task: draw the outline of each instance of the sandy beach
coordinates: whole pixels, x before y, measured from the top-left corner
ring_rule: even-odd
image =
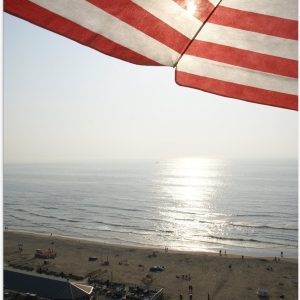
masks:
[[[103,244],[95,242],[77,239],[47,235],[4,231],[4,264],[20,268],[32,268],[36,270],[40,268],[46,268],[50,271],[69,273],[85,278],[96,275],[100,278],[107,279],[120,283],[137,284],[147,283],[155,287],[161,287],[165,289],[165,299],[179,299],[180,292],[184,299],[188,299],[189,284],[193,286],[193,299],[207,299],[208,292],[213,300],[257,299],[256,292],[257,288],[265,288],[269,291],[270,299],[298,299],[298,263],[296,258],[292,259],[282,258],[276,262],[273,258],[262,258],[234,256],[229,254],[220,256],[219,254],[171,251],[173,249],[149,249]],[[51,259],[48,264],[44,266],[44,260],[34,257],[35,249],[44,249],[53,248],[57,255],[55,259]],[[150,272],[149,268],[153,266],[164,266],[165,270],[161,272]],[[89,257],[97,257],[96,261],[89,261]],[[20,252],[18,244],[22,244],[22,252]],[[102,264],[108,259],[109,265]]]

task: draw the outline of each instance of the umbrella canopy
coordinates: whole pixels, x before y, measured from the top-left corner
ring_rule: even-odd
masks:
[[[95,49],[106,54],[135,64],[174,67],[176,74],[176,82],[180,85],[194,88],[224,96],[269,105],[298,110],[297,85],[298,70],[297,51],[298,22],[297,17],[297,0],[283,2],[279,0],[146,0],[122,0],[116,1],[100,0],[4,0],[4,10],[9,13]]]

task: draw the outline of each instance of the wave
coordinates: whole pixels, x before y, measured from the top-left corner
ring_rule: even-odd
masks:
[[[78,223],[85,220],[86,222],[90,223],[103,224],[109,226],[120,227],[133,228],[137,230],[150,231],[154,231],[156,230],[151,230],[144,228],[139,227],[141,226],[136,225],[132,225],[117,223],[111,223],[107,222],[99,221],[88,220],[84,218],[78,218],[70,219],[62,217],[54,216],[50,216],[33,212],[29,212],[29,215],[39,217],[61,221],[63,222]],[[298,231],[298,228],[293,228],[276,226],[260,225],[245,224],[233,223],[225,223],[224,226],[228,225],[234,227],[261,229],[279,230],[290,231]],[[210,221],[206,221],[198,220],[199,223],[208,224],[212,224],[216,225],[221,224],[221,223]],[[146,220],[153,221],[157,221],[162,222],[162,220],[161,219],[151,218],[146,218],[138,217],[136,218]],[[185,218],[187,219],[179,218],[174,220],[189,221],[194,221],[193,219]],[[20,209],[15,209],[18,211],[22,212],[26,212],[26,210]],[[163,232],[165,232],[162,230],[158,230]],[[169,232],[172,233],[173,231]],[[164,231],[167,232],[169,231]]]
[[[24,218],[18,217],[14,215],[9,215],[6,217],[12,217],[17,220],[22,221],[26,221],[27,223],[28,220]]]
[[[78,220],[70,219],[59,217],[53,216],[49,216],[41,214],[30,212],[29,215],[36,216],[36,217],[40,217],[48,219],[58,220],[64,222],[79,223],[80,221]]]
[[[81,230],[96,231],[112,232],[123,233],[133,234],[140,235],[166,236],[170,236],[175,231],[167,229],[166,230],[158,229],[151,229],[134,225],[115,224],[101,221],[96,221],[94,222],[86,222],[89,224],[100,224],[104,226],[102,227],[98,227],[80,226],[76,226],[72,225],[64,224],[64,228],[68,227],[72,228],[76,228]]]
[[[76,223],[80,223],[80,221],[78,220],[70,219],[60,218],[56,218],[59,220],[64,222],[67,221],[65,222]]]
[[[62,217],[56,216],[49,216],[33,212],[29,212],[29,216],[31,216],[53,220],[63,222],[64,227],[65,226],[69,223],[82,223],[82,221],[86,221],[83,223],[94,224],[101,224],[105,226],[112,227],[108,229],[99,228],[95,230],[112,231],[117,231],[112,228],[125,228],[123,229],[125,230],[119,232],[125,232],[126,229],[132,229],[139,232],[145,232],[156,233],[160,232],[169,234],[174,232],[171,230],[161,230],[151,229],[139,226],[140,225],[133,225],[117,223],[113,223],[102,221],[87,220],[84,218],[78,218],[70,219]],[[76,227],[79,229],[91,229],[89,228],[85,228],[81,226]],[[30,221],[27,219],[23,219],[19,218],[20,221]],[[39,223],[34,223],[31,218],[30,223],[34,224],[38,224]],[[127,231],[127,233],[135,233],[132,231]],[[16,218],[17,220],[17,216],[9,215]],[[48,228],[51,223],[47,226]]]
[[[276,212],[272,213],[268,213],[258,214],[260,213],[253,214],[249,213],[245,214],[240,214],[230,215],[233,217],[258,217],[275,218],[284,218],[284,216],[279,216],[282,215],[292,215],[294,214],[286,213],[279,212]],[[279,214],[281,215],[278,215]]]
[[[54,207],[50,207],[44,206],[46,207],[42,206],[40,208],[45,209],[56,210],[60,208]]]
[[[200,215],[198,214],[200,213],[196,212],[183,211],[179,209],[178,210],[166,209],[167,212],[176,213],[184,214],[193,215]]]
[[[64,226],[64,230],[67,228],[73,229],[71,231],[72,233],[74,229],[79,229],[81,233],[81,234],[85,234],[87,232],[91,232],[91,231],[99,233],[100,232],[107,232],[113,234],[113,233],[122,234],[128,235],[147,236],[151,235],[156,230],[139,229],[129,230],[131,229],[127,230],[126,229],[125,227],[124,230],[120,230],[111,228],[104,228],[106,227],[100,228],[96,228],[77,226],[66,225]]]
[[[20,208],[15,208],[12,210],[19,212],[26,212],[28,211]]]
[[[39,217],[47,218],[50,219],[55,218],[57,217],[48,216],[36,213],[32,212],[29,212],[29,215]]]
[[[133,225],[117,224],[109,223],[101,221],[97,221],[93,222],[89,222],[91,223],[104,224],[102,225],[116,227],[121,227],[125,229],[127,228],[129,229],[133,229],[137,231],[151,232],[156,233],[160,232],[163,233],[174,233],[174,231],[172,230],[166,230],[158,229],[160,230],[146,228],[138,226],[139,225]]]
[[[245,228],[268,229],[273,230],[294,231],[298,231],[298,227],[275,226],[265,225],[245,224],[241,223],[229,222],[225,222],[202,220],[197,220],[197,222],[205,224],[212,224],[217,225],[221,224],[225,226],[240,227]],[[36,212],[29,211],[25,209],[21,208],[16,208],[12,211],[18,212],[27,213],[32,216],[50,219],[54,219],[65,222],[74,222],[72,223],[80,222],[80,220],[88,222],[94,222],[96,223],[100,221],[89,221],[87,217],[86,218],[80,217],[75,217],[70,219],[53,215],[48,215]],[[176,218],[172,221],[153,217],[141,216],[137,214],[134,218],[139,219],[146,221],[152,221],[162,223],[174,223],[174,221],[193,221],[196,219],[187,217],[185,218]],[[109,206],[102,206],[105,207],[119,210],[128,211],[140,212],[144,210],[134,208],[120,208]],[[115,214],[117,215],[110,214],[109,217],[114,218],[132,219],[132,217],[122,214]],[[267,214],[260,215],[254,214],[238,214],[234,216],[267,216]],[[195,215],[197,213],[189,212],[181,212],[174,210],[177,212],[183,214],[191,215]],[[40,208],[57,210],[60,208],[45,206]],[[119,224],[107,223],[107,225],[118,226],[124,226],[123,224]],[[85,210],[80,208],[76,210],[78,210],[82,211]]]
[[[206,236],[204,236],[213,239],[228,241],[232,241],[249,242],[255,243],[268,244],[284,246],[292,246],[294,247],[296,245],[290,244],[282,243],[267,241],[263,241],[255,239],[251,239],[237,238],[230,238],[217,236],[210,235]]]
[[[134,208],[124,208],[120,207],[108,206],[99,206],[99,208],[106,208],[116,210],[127,211],[138,212],[142,212],[146,210]]]
[[[294,231],[298,231],[298,228],[279,227],[274,226],[262,225],[252,225],[242,224],[232,223],[227,224],[234,227],[241,227],[250,228],[267,229],[281,230]]]
[[[277,230],[294,231],[298,231],[298,228],[294,227],[286,227],[262,225],[243,224],[228,222],[230,223],[222,223],[210,221],[206,221],[198,220],[199,223],[208,224],[213,224],[218,225],[222,224],[225,226],[230,225],[228,226],[237,227],[247,228],[266,229]]]
[[[23,222],[21,227],[18,229],[22,230],[23,227],[29,227],[33,229],[33,232],[35,232],[35,229],[40,229],[40,230],[44,228],[45,230],[48,229],[54,229],[58,231],[59,229],[54,226],[52,225],[54,224],[47,223],[43,223],[42,226],[40,222],[35,222],[31,219],[27,219],[15,216],[16,215],[9,215],[7,216],[14,218],[12,219],[18,220]],[[10,224],[10,226],[15,226],[14,222],[13,224]],[[30,223],[28,224],[24,224],[24,222]],[[16,227],[18,228],[19,226],[17,225]],[[43,232],[47,232],[49,231],[45,231]]]
[[[146,218],[142,216],[135,216],[134,218],[136,219],[140,219],[146,221],[144,220],[149,221],[153,221],[161,223],[169,223],[173,224],[174,223],[168,220],[157,218],[150,217]],[[132,219],[131,217],[130,219]]]

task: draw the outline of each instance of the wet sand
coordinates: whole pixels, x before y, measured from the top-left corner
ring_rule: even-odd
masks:
[[[255,292],[259,287],[268,289],[271,299],[279,299],[283,295],[288,300],[298,299],[298,259],[281,258],[279,262],[275,262],[273,258],[261,258],[234,256],[230,254],[219,256],[219,254],[171,251],[171,250],[138,248],[105,244],[83,240],[55,236],[5,231],[4,236],[4,264],[22,268],[26,267],[35,269],[46,268],[50,271],[69,273],[85,278],[96,275],[100,278],[112,280],[116,282],[141,285],[145,283],[155,287],[161,287],[165,289],[166,299],[178,299],[181,292],[184,299],[188,299],[189,284],[193,287],[193,300],[207,299],[208,292],[213,300],[225,300],[258,299]],[[33,257],[37,248],[45,250],[52,247],[57,254],[56,259],[50,259],[48,264],[44,266],[44,260]],[[166,267],[163,272],[150,272],[149,267],[158,265]],[[98,258],[94,261],[88,261],[91,256]],[[18,244],[22,243],[22,252],[20,253]],[[108,259],[110,265],[102,265]]]

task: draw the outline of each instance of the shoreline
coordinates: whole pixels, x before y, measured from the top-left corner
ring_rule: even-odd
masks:
[[[230,254],[219,256],[219,253],[195,252],[179,251],[170,249],[166,253],[165,249],[157,248],[132,247],[125,245],[117,245],[47,234],[27,233],[8,230],[4,232],[4,265],[13,266],[19,268],[29,267],[35,270],[43,268],[53,272],[62,272],[75,275],[86,279],[90,276],[95,276],[104,280],[108,279],[116,282],[139,285],[143,284],[146,278],[151,278],[151,286],[164,288],[166,293],[166,299],[178,299],[181,292],[186,299],[189,285],[193,285],[193,299],[207,299],[207,292],[215,300],[254,299],[257,288],[267,288],[272,298],[279,298],[282,294],[287,299],[297,299],[298,293],[298,260],[284,257],[277,262],[271,257],[243,257]],[[35,249],[47,249],[53,247],[58,256],[54,259],[50,259],[45,265],[43,259],[34,258]],[[165,270],[161,272],[149,272],[151,266],[165,266]],[[190,275],[190,280],[183,279],[181,275]],[[22,244],[22,254],[18,250],[18,243]],[[97,257],[96,261],[89,261],[89,257]],[[109,261],[108,265],[103,263]]]
[[[161,251],[166,247],[161,246],[152,245],[154,246],[146,245],[144,246],[135,244],[117,243],[113,243],[87,237],[80,237],[63,235],[57,234],[53,234],[53,237],[72,240],[83,241],[88,243],[92,243],[110,246],[110,247],[123,248],[132,248]],[[219,255],[219,252],[217,250],[215,251],[184,250],[173,248],[168,247],[170,253],[179,253],[195,255]],[[253,258],[260,258],[273,259],[275,256],[267,255],[253,255],[250,250],[250,255],[243,252],[241,247],[241,254],[232,253],[227,249],[227,255],[231,257],[239,257],[239,258],[243,255],[244,257]],[[12,232],[12,233],[33,235],[45,237],[49,237],[51,233],[34,232],[30,231],[22,230],[12,230],[4,230],[4,232]],[[298,260],[298,256],[286,256],[285,259]],[[222,253],[224,253],[224,246],[219,248],[222,249]],[[245,247],[245,252],[247,252],[246,249]],[[279,252],[278,255],[279,258]]]

